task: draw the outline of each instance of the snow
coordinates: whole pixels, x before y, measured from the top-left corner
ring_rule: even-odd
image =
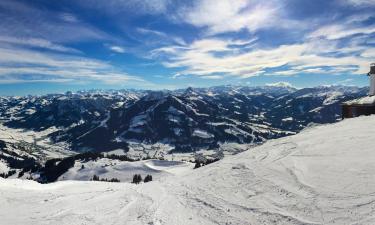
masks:
[[[375,152],[373,148],[373,135],[375,131],[375,116],[344,120],[336,124],[311,127],[296,135],[269,141],[260,146],[234,156],[229,156],[218,162],[193,170],[189,170],[162,177],[158,180],[143,184],[67,181],[44,185],[25,180],[12,179],[8,180],[0,179],[0,213],[1,223],[9,225],[22,224],[34,225],[55,224],[164,224],[208,225],[213,224],[264,224],[353,224],[370,225],[375,224]],[[169,166],[154,163],[149,165],[152,169],[161,169]]]
[[[51,127],[40,132],[30,130],[16,129],[7,127],[0,123],[0,140],[10,143],[17,144],[21,143],[23,145],[28,144],[29,146],[33,146],[36,144],[35,148],[31,154],[35,156],[40,155],[47,158],[58,158],[67,156],[73,154],[73,152],[68,150],[68,144],[64,142],[52,143],[48,135],[58,130],[56,127]],[[25,152],[21,151],[17,149],[12,150],[23,156]]]
[[[179,110],[172,106],[169,106],[168,110],[166,111],[174,115],[184,115],[185,113]]]
[[[3,161],[0,159],[0,173],[7,173],[10,169],[7,164],[7,163]]]
[[[133,128],[144,125],[145,124],[146,124],[147,115],[145,114],[140,114],[142,115],[138,115],[133,118],[132,119],[130,123],[130,128]]]
[[[127,152],[123,150],[125,149],[117,149],[107,152],[108,155],[114,154],[115,155],[125,155],[126,153]]]
[[[167,115],[168,120],[175,123],[180,124],[181,122],[181,118],[173,115]]]
[[[334,92],[328,93],[326,98],[323,102],[323,105],[329,105],[333,104],[337,102],[339,97],[343,96],[343,93],[341,92],[335,91],[337,92]]]
[[[294,120],[292,117],[286,117],[288,118],[283,118],[282,121],[285,122],[290,122]]]
[[[107,128],[108,126],[107,127],[107,123],[109,120],[111,116],[109,111],[108,113],[107,111],[106,116],[106,118],[100,122],[100,123],[99,127],[103,127]]]
[[[194,130],[192,135],[197,137],[204,138],[204,139],[213,138],[214,136],[214,135],[203,130],[200,129],[196,129]]]
[[[153,160],[146,160],[134,162],[121,161],[117,160],[111,160],[106,158],[102,158],[95,161],[84,162],[80,162],[76,163],[74,167],[70,169],[59,178],[59,180],[74,180],[89,181],[94,175],[98,175],[101,178],[108,178],[106,179],[116,178],[123,182],[131,182],[134,174],[140,174],[144,177],[148,174],[152,175],[154,180],[157,180],[161,178],[172,174],[181,173],[190,170],[195,166],[191,163],[175,161]],[[81,168],[83,164],[84,168]]]
[[[366,105],[371,105],[375,104],[375,96],[368,96],[360,98],[345,102],[344,104],[351,105],[351,104]]]
[[[126,154],[128,157],[136,159],[140,159],[145,157],[160,158],[167,158],[169,152],[175,148],[171,145],[167,143],[163,143],[159,142],[154,144],[149,144],[133,140],[127,140],[127,141],[129,145],[129,149]]]
[[[182,132],[182,129],[180,128],[173,128],[174,133],[176,136],[180,136]]]
[[[225,129],[224,131],[229,134],[231,134],[235,136],[247,136],[250,134],[236,127],[232,127],[232,128]]]

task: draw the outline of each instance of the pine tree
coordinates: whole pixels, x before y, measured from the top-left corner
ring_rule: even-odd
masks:
[[[148,182],[152,181],[152,176],[151,175],[147,175],[144,180],[145,183]]]
[[[100,176],[94,175],[92,179],[94,181],[99,181],[100,180],[99,177]]]
[[[140,174],[136,174],[133,176],[133,180],[132,183],[139,184],[142,180],[142,178]]]

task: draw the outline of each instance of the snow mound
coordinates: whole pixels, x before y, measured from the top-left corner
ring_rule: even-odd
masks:
[[[360,98],[345,102],[344,104],[351,105],[351,104],[364,105],[374,105],[375,103],[375,96],[367,96]]]
[[[375,131],[375,116],[345,120],[336,124],[308,128],[299,134],[276,140],[269,141],[263,145],[200,168],[187,173],[177,173],[173,176],[168,176],[161,180],[139,185],[124,183],[86,182],[76,182],[72,181],[43,185],[28,181],[0,179],[0,211],[1,223],[8,224],[91,224],[202,224],[324,224],[375,224],[375,152],[373,146],[373,135]],[[148,161],[147,165],[155,170],[166,168],[176,168],[177,164],[168,165],[168,162]]]

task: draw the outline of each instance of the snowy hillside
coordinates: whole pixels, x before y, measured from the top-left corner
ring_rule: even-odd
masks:
[[[347,120],[331,125],[311,127],[297,135],[269,141],[261,146],[192,171],[187,171],[170,176],[166,176],[159,180],[143,184],[65,181],[44,185],[31,181],[11,179],[0,179],[0,213],[1,223],[9,225],[20,224],[150,224],[203,224],[335,224],[375,224],[375,153],[372,142],[375,131],[375,116]]]

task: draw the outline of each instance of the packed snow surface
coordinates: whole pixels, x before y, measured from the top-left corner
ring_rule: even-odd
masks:
[[[375,132],[375,117],[359,117],[331,125],[312,127],[297,135],[270,141],[263,145],[198,169],[165,177],[159,180],[137,185],[126,183],[120,183],[65,181],[44,185],[32,181],[12,179],[8,180],[0,179],[0,224],[39,224],[154,224],[190,224],[194,225],[221,224],[336,224],[375,224],[375,152],[373,146],[373,136]]]

